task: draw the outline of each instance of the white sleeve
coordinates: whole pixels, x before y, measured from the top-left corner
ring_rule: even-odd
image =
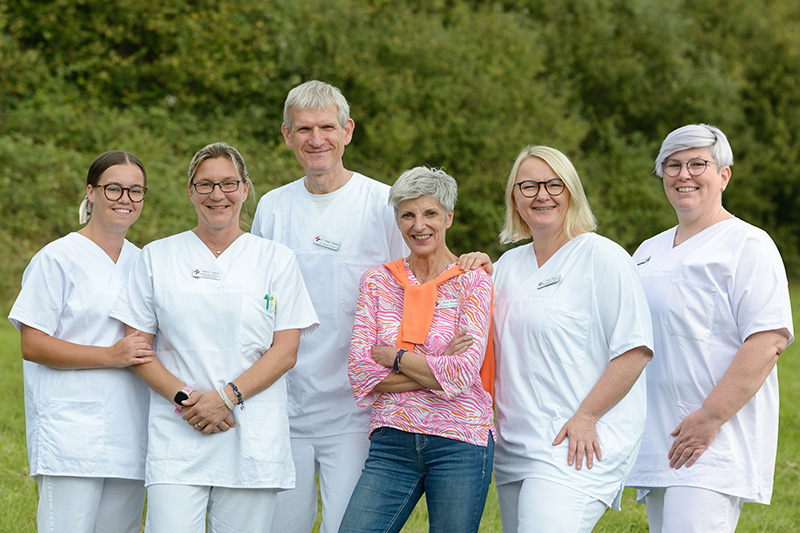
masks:
[[[110,316],[133,328],[149,334],[156,334],[158,329],[158,322],[155,308],[151,250],[149,247],[145,247],[130,272],[128,282],[110,312]]]
[[[793,339],[793,328],[787,278],[779,251],[767,234],[758,230],[748,234],[742,244],[732,283],[730,301],[742,344],[751,335],[758,332],[786,328],[790,333],[790,344]]]
[[[645,346],[653,351],[653,332],[650,312],[640,279],[635,269],[635,264],[625,251],[614,244],[610,247],[599,247],[594,258],[595,268],[595,282],[599,318],[603,332],[608,344],[609,360],[614,358],[634,348]]]
[[[276,278],[274,290],[278,303],[274,330],[279,331],[289,329],[303,329],[302,334],[305,335],[315,330],[319,323],[317,316],[303,279],[299,266],[293,253],[287,251],[286,260],[278,267],[279,273]]]
[[[41,251],[34,256],[23,274],[21,290],[9,314],[9,319],[16,329],[20,330],[22,324],[39,330],[51,336],[55,334],[61,321],[62,313],[69,299],[73,284],[69,274],[60,262],[51,254],[45,251]]]

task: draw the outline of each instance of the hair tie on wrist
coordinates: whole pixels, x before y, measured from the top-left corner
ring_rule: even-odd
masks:
[[[220,397],[227,408],[232,411],[234,409],[234,405],[233,404],[227,395],[224,390],[224,388],[222,388],[217,391]]]

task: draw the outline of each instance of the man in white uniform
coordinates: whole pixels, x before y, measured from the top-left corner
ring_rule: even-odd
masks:
[[[301,339],[296,367],[287,373],[292,453],[296,469],[296,488],[279,494],[272,531],[311,532],[316,516],[317,502],[316,478],[319,474],[323,520],[320,532],[336,532],[368,452],[369,409],[358,409],[352,396],[346,370],[360,277],[369,267],[404,256],[407,252],[388,202],[389,186],[344,168],[342,160],[345,147],[352,139],[354,122],[349,116],[349,105],[338,88],[319,81],[309,81],[291,90],[287,96],[281,130],[285,141],[305,170],[305,177],[267,193],[259,202],[252,228],[254,234],[285,244],[295,252],[320,322],[318,330]]]

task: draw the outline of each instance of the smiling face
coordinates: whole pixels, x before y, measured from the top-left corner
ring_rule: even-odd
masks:
[[[669,201],[678,214],[679,219],[696,218],[717,210],[721,204],[721,196],[730,179],[731,173],[730,167],[719,168],[714,161],[709,148],[703,148],[693,148],[679,151],[672,154],[667,159],[673,159],[683,163],[695,158],[700,158],[709,161],[704,172],[697,176],[692,176],[688,171],[685,165],[681,165],[680,175],[672,177],[665,174],[662,179],[666,195]]]
[[[239,183],[238,189],[231,193],[224,193],[219,186],[215,186],[210,194],[199,194],[190,183],[188,188],[191,200],[195,207],[198,217],[198,227],[211,231],[217,231],[226,229],[232,226],[239,227],[239,216],[242,204],[246,200],[249,189],[249,182]],[[217,183],[227,180],[240,180],[235,167],[229,157],[207,158],[199,164],[192,183],[208,182]]]
[[[540,185],[538,193],[535,198],[527,198],[520,192],[519,187],[515,185],[513,196],[515,208],[523,220],[530,228],[535,237],[538,232],[547,231],[555,233],[563,231],[571,196],[569,192],[565,187],[563,192],[557,196],[551,196],[546,190],[545,185]],[[543,159],[536,157],[530,157],[521,163],[517,173],[515,183],[531,180],[541,182],[560,178],[556,173]]]
[[[100,225],[107,229],[125,232],[140,216],[143,202],[132,202],[127,190],[123,192],[122,196],[114,201],[110,201],[106,197],[102,186],[114,184],[126,189],[135,186],[145,186],[145,179],[138,166],[130,164],[112,165],[103,172],[97,182],[98,186],[87,185],[87,196],[92,205],[90,224],[95,225]]]
[[[397,224],[406,243],[412,253],[418,257],[427,257],[447,251],[445,240],[446,231],[452,224],[454,211],[447,213],[438,201],[428,196],[421,197],[400,202],[397,212]]]
[[[351,142],[354,125],[353,119],[348,119],[344,127],[339,123],[338,110],[334,104],[322,109],[291,109],[292,123],[291,129],[284,123],[281,128],[286,144],[293,149],[298,162],[303,166],[307,174],[311,176],[323,175],[334,172],[343,167],[342,160],[345,147]]]

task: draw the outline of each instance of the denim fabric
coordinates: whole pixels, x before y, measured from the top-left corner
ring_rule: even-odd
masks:
[[[369,454],[360,478],[352,495],[340,528],[339,533],[400,532],[421,496],[425,493],[429,516],[430,533],[452,532],[457,533],[477,532],[491,481],[494,447],[494,442],[490,434],[487,446],[479,446],[444,437],[406,432],[382,426],[372,433]]]

